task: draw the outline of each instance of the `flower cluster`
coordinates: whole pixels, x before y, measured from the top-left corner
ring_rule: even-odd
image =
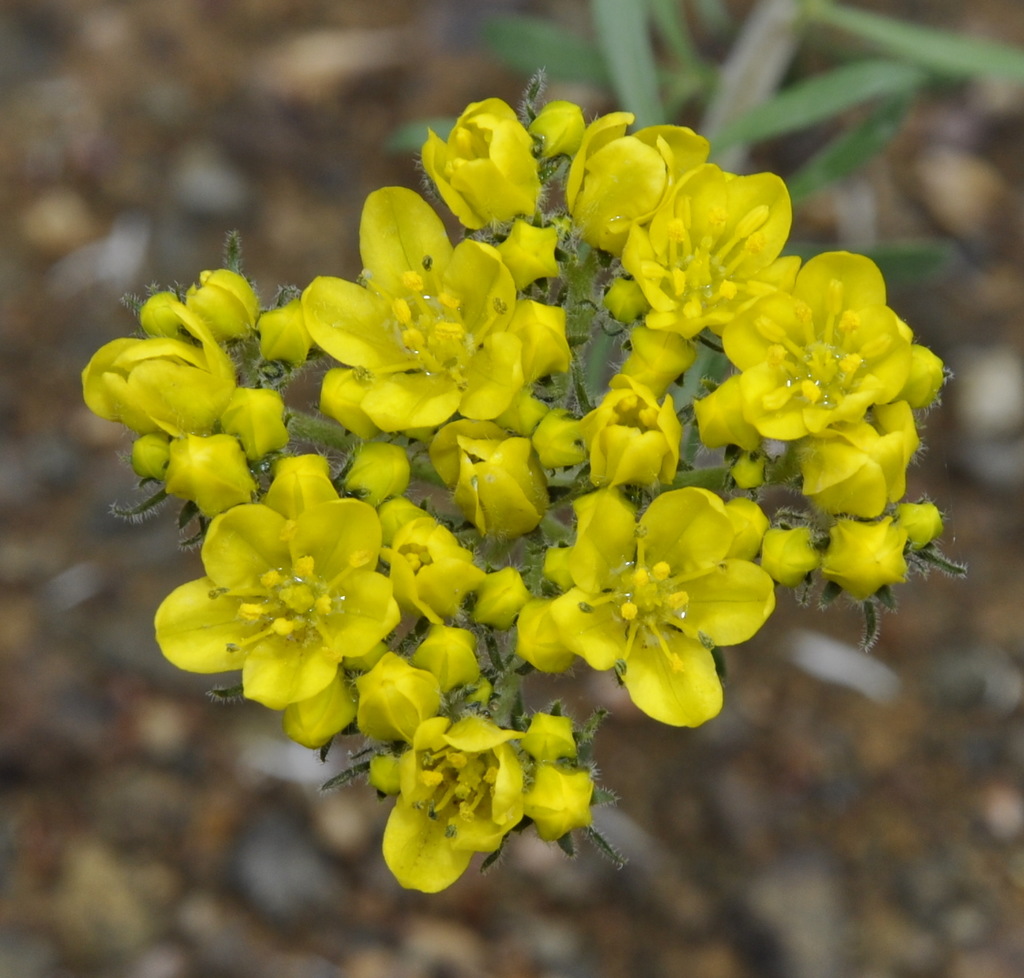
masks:
[[[721,648],[750,640],[774,611],[777,584],[806,593],[819,581],[826,601],[843,591],[872,610],[912,568],[943,562],[935,543],[943,524],[934,503],[904,501],[906,470],[919,447],[918,414],[935,400],[944,368],[888,306],[880,270],[866,257],[835,251],[805,262],[783,255],[792,211],[785,184],[773,174],[735,175],[707,162],[708,142],[685,126],[629,129],[634,117],[619,111],[587,123],[579,106],[559,101],[517,112],[496,98],[469,105],[446,139],[431,133],[421,153],[431,192],[466,230],[454,244],[435,205],[411,190],[391,186],[368,195],[359,227],[362,272],[352,280],[323,275],[264,309],[230,249],[228,263],[186,290],[156,292],[138,306],[142,336],[114,340],[98,351],[82,373],[86,404],[135,433],[130,462],[143,484],[184,501],[180,524],[197,526],[204,575],[173,590],[156,613],[156,640],[169,662],[195,673],[241,672],[237,692],[282,714],[286,736],[324,753],[336,736],[361,737],[349,771],[394,800],[383,841],[384,859],[402,886],[436,892],[457,880],[477,853],[497,854],[511,833],[529,829],[571,851],[576,829],[595,839],[591,806],[610,797],[598,786],[590,752],[596,717],[579,726],[556,701],[540,712],[525,709],[521,681],[528,672],[561,673],[579,664],[614,673],[640,711],[668,725],[699,726],[723,705]],[[304,413],[284,400],[291,380],[309,365],[323,365],[317,415]],[[795,503],[769,514],[760,506],[765,485],[791,489]],[[733,373],[714,370],[724,352]]]

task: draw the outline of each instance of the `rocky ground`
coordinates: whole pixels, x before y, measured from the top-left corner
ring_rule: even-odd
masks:
[[[132,329],[117,297],[154,281],[186,281],[218,261],[225,230],[242,231],[249,272],[269,299],[278,283],[358,271],[354,230],[364,195],[384,183],[418,184],[412,161],[383,148],[397,126],[494,94],[515,101],[524,79],[494,67],[478,42],[485,15],[526,6],[495,0],[247,0],[7,0],[0,10],[0,210],[7,216],[0,248],[0,521],[0,978],[675,978],[1009,978],[1024,973],[1024,721],[1022,714],[1024,485],[1024,89],[985,83],[928,92],[886,156],[837,190],[810,200],[797,215],[799,236],[860,247],[874,240],[948,239],[952,256],[940,276],[893,289],[892,303],[958,373],[942,407],[928,416],[929,451],[912,472],[911,496],[928,492],[950,516],[949,552],[972,566],[965,583],[935,577],[906,586],[871,659],[849,654],[860,633],[855,614],[784,608],[754,643],[732,652],[726,712],[697,732],[662,729],[634,713],[609,685],[581,680],[565,692],[614,709],[599,741],[603,778],[624,797],[601,826],[631,861],[619,872],[587,850],[571,863],[539,842],[518,839],[501,867],[431,898],[399,890],[377,852],[386,810],[365,787],[321,797],[316,787],[344,758],[323,765],[279,735],[276,718],[255,705],[218,707],[203,696],[207,683],[166,666],[152,641],[151,613],[170,588],[198,574],[196,555],[177,553],[173,528],[159,520],[136,527],[109,515],[111,499],[131,499],[131,476],[114,458],[129,443],[80,405],[79,370],[98,345]],[[1016,1],[905,3],[907,15],[1024,44],[1024,12]],[[584,23],[585,4],[556,0],[529,9]],[[758,162],[786,173],[794,164],[792,146],[772,146]],[[561,91],[596,112],[609,108],[594,92]]]

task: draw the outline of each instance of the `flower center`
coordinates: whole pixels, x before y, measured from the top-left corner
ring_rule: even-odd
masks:
[[[619,616],[632,630],[643,628],[656,631],[658,627],[667,625],[680,628],[687,615],[689,596],[678,576],[673,574],[672,569],[666,561],[659,561],[648,567],[639,556],[637,563],[629,564],[619,573],[613,593]]]
[[[471,821],[476,817],[478,808],[490,797],[498,775],[498,766],[492,752],[470,753],[445,747],[435,752],[424,752],[421,757],[422,766],[418,776],[421,784],[433,789],[429,798],[418,804],[425,807],[430,818],[448,821],[448,835],[457,834],[459,820]]]

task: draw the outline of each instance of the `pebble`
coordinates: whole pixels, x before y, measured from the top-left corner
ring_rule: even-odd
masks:
[[[175,201],[186,213],[205,218],[224,218],[237,216],[243,212],[249,201],[251,194],[245,177],[239,169],[227,159],[222,150],[213,143],[191,142],[183,148],[175,162],[170,182]]]
[[[965,150],[951,146],[937,146],[927,149],[917,161],[915,169],[923,191],[925,204],[936,221],[948,232],[965,239],[975,239],[983,237],[1009,197],[1009,190],[999,171],[989,162]]]

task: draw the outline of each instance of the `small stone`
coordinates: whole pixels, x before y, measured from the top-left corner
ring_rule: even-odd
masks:
[[[947,231],[963,238],[977,238],[983,236],[1007,199],[1008,189],[999,171],[989,162],[964,150],[950,146],[940,146],[928,149],[917,162],[916,171],[924,193],[924,202],[937,222]]]
[[[192,143],[185,147],[178,159],[171,180],[172,190],[179,205],[187,212],[202,217],[226,217],[241,213],[249,202],[250,194],[245,177],[224,155],[217,145],[206,143]]]

